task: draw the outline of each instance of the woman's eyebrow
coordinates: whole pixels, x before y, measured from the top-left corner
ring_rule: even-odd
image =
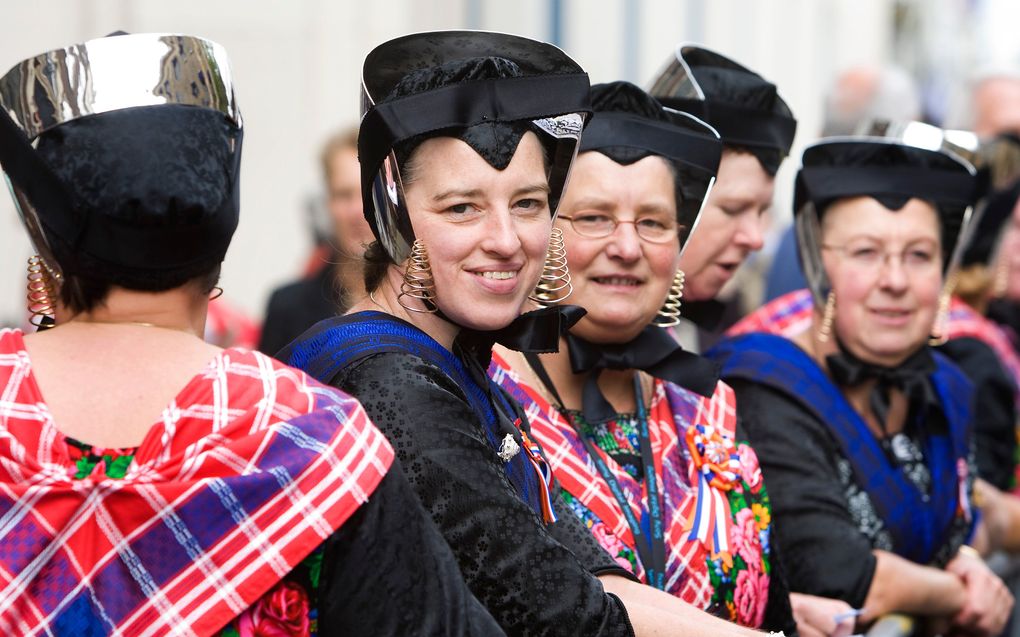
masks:
[[[478,188],[465,190],[459,189],[452,189],[440,192],[432,197],[433,201],[440,201],[451,198],[474,198],[480,196],[483,192]]]
[[[547,182],[541,182],[521,187],[515,190],[513,194],[515,197],[525,193],[542,192],[547,194],[551,192]]]

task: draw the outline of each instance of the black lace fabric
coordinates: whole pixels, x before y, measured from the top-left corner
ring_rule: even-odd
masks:
[[[869,591],[876,564],[872,549],[893,550],[892,539],[868,494],[859,486],[861,482],[827,426],[801,405],[781,392],[757,383],[733,379],[731,384],[738,397],[738,414],[758,455],[773,507],[776,537],[782,551],[787,580],[792,591],[842,599],[855,608],[862,606]],[[924,493],[930,488],[931,476],[923,457],[921,441],[914,435],[903,434],[890,443],[908,478]],[[970,526],[958,515],[953,521],[942,546],[937,551],[931,566],[942,568],[964,542]],[[972,461],[969,474],[972,481],[975,474]]]
[[[370,499],[326,542],[319,594],[319,635],[324,637],[358,635],[390,636],[427,635],[486,637],[503,634],[496,622],[465,585],[451,551],[408,485],[399,465],[396,461]]]
[[[620,571],[583,528],[570,527],[573,516],[562,510],[559,521],[549,530],[533,510],[518,496],[461,389],[437,367],[413,355],[402,353],[382,353],[369,356],[341,371],[332,384],[357,397],[373,421],[390,439],[416,493],[453,551],[468,586],[509,635],[634,635],[624,606],[615,596],[606,593],[593,573]]]

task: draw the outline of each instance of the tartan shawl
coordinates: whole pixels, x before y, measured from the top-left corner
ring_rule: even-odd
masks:
[[[690,539],[693,519],[697,510],[699,477],[684,440],[684,433],[698,423],[709,425],[733,438],[737,422],[734,390],[720,381],[712,397],[707,398],[657,378],[648,415],[651,448],[663,496],[666,550],[666,591],[701,609],[708,609],[713,601],[714,587],[709,573],[711,550],[704,542]],[[634,537],[616,499],[598,472],[574,429],[561,413],[536,389],[522,382],[519,376],[499,354],[494,352],[489,375],[523,406],[535,438],[542,445],[559,485],[602,521],[612,535],[635,551]],[[738,489],[743,489],[746,504],[744,508],[732,506],[723,532],[730,538],[742,534],[747,540],[741,544],[741,554],[749,567],[765,582],[771,569],[768,541],[771,523],[764,519],[768,506],[757,458],[747,444],[738,446],[744,478]],[[601,449],[597,449],[621,486],[638,519],[647,522],[647,495],[643,483],[636,480]],[[741,589],[745,606],[764,610],[768,594],[767,584],[754,590]],[[733,528],[750,516],[753,501],[765,529],[758,527],[755,538]],[[729,619],[745,624],[760,625],[760,616],[748,622],[731,607]],[[644,582],[645,574],[639,560],[636,576]],[[738,551],[730,545],[735,557]]]
[[[973,338],[986,344],[992,349],[1009,374],[1017,388],[1015,395],[1016,404],[1020,407],[1020,359],[1009,338],[997,324],[983,316],[957,297],[952,297],[946,324],[946,338],[950,340],[958,338]],[[790,338],[806,329],[810,325],[813,307],[811,294],[806,288],[780,296],[742,319],[727,331],[727,337],[733,337],[758,332],[762,332]]]
[[[366,501],[390,466],[394,452],[355,400],[324,386],[262,354],[236,349],[223,350],[180,391],[149,431],[122,479],[106,478],[101,466],[85,479],[76,480],[65,442],[40,395],[20,331],[0,330],[0,634],[149,635],[208,635],[217,631],[252,604],[335,531]]]

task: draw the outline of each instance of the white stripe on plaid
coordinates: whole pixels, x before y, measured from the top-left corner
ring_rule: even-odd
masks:
[[[16,575],[0,566],[0,626],[26,634],[51,634],[49,625],[62,609],[61,605],[44,619],[31,599],[22,598],[26,585],[59,550],[79,573],[78,584],[64,596],[65,605],[85,588],[100,610],[103,604],[89,582],[112,560],[122,560],[149,599],[118,627],[109,627],[111,634],[196,634],[195,625],[218,628],[264,591],[252,589],[253,576],[270,570],[278,579],[326,537],[368,497],[392,461],[392,448],[368,421],[356,401],[315,383],[302,373],[285,367],[260,354],[227,350],[182,393],[196,385],[211,400],[203,406],[190,399],[183,410],[176,400],[165,409],[155,432],[161,445],[144,442],[124,479],[71,479],[74,469],[57,450],[58,433],[44,404],[27,409],[18,398],[30,376],[30,363],[24,354],[0,356],[0,429],[0,466],[8,476],[0,482],[0,491],[14,501],[0,521],[0,540],[26,514],[52,535],[48,546]],[[221,476],[260,472],[258,461],[274,436],[282,436],[301,448],[318,452],[299,475],[290,476],[280,467],[266,467],[280,488],[256,511],[246,513],[225,482],[200,477],[212,466]],[[193,560],[158,591],[131,543],[154,524],[168,523],[182,544],[192,546]],[[205,553],[173,510],[210,485],[233,516],[236,524]],[[72,545],[85,524],[95,524],[112,548],[90,562],[91,570],[85,574]],[[83,495],[85,501],[55,530],[41,507],[49,488]],[[287,422],[314,409],[344,424],[325,445]],[[141,524],[122,529],[105,501],[115,493],[133,497],[153,513]],[[168,503],[158,487],[170,480],[195,482]],[[247,428],[249,450],[242,456],[229,447],[238,433],[234,421]],[[9,428],[16,424],[23,432],[27,423],[35,423],[29,430],[40,434],[32,451]],[[175,457],[181,458],[171,475],[159,470]],[[10,347],[12,331],[0,331],[0,342]],[[27,474],[20,458],[28,459],[34,470]],[[232,399],[249,403],[231,406]]]

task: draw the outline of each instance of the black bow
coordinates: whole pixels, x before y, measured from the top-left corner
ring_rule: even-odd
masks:
[[[487,369],[491,359],[492,346],[498,343],[512,350],[523,352],[544,353],[557,352],[559,348],[559,339],[564,334],[586,314],[586,310],[580,306],[570,305],[562,305],[543,308],[522,314],[507,326],[499,330],[483,331],[463,328],[454,342],[481,365],[482,369]]]
[[[723,321],[727,306],[723,303],[714,299],[709,299],[700,301],[685,301],[682,306],[681,315],[702,329],[708,331],[715,331]]]
[[[576,374],[591,372],[583,388],[582,407],[585,420],[590,423],[607,422],[615,416],[615,412],[602,393],[597,381],[602,369],[626,370],[633,369],[645,371],[654,377],[672,382],[706,397],[713,395],[719,376],[720,370],[717,364],[697,355],[687,352],[665,331],[655,326],[647,326],[636,338],[625,344],[594,344],[568,333],[566,337],[572,370]]]
[[[875,379],[876,383],[869,397],[869,403],[876,419],[885,432],[890,399],[890,391],[895,388],[903,392],[911,409],[926,409],[930,406],[939,404],[928,377],[937,370],[936,364],[929,347],[922,347],[897,367],[885,367],[865,362],[860,360],[840,345],[840,352],[826,357],[827,364],[834,380],[839,385],[846,387],[854,387],[870,379]]]

